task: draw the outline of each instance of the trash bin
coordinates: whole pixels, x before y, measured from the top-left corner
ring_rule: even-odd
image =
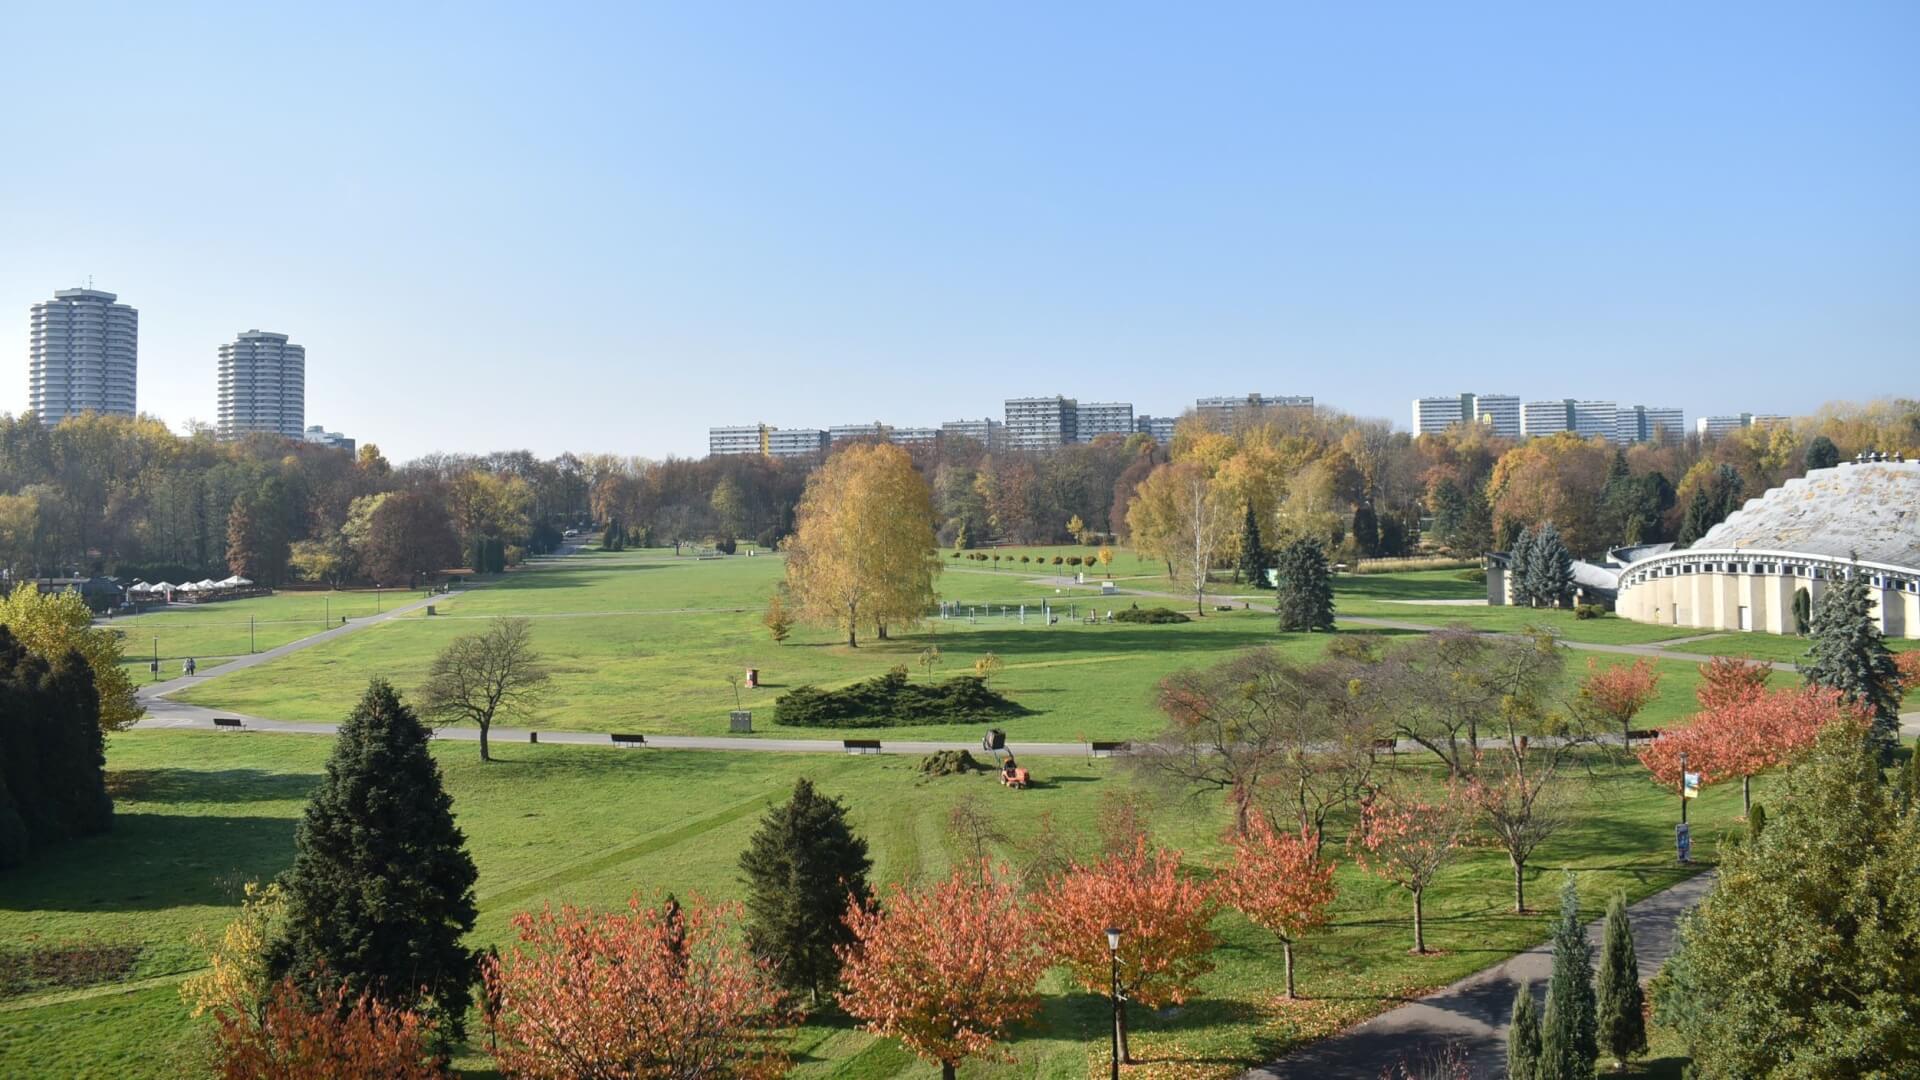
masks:
[[[758,688],[758,668],[747,668],[745,676],[745,686],[749,688]]]
[[[745,710],[738,710],[730,712],[730,731],[734,733],[751,733],[751,711]]]
[[[427,605],[425,609],[426,615],[430,617],[436,615],[436,605]]]

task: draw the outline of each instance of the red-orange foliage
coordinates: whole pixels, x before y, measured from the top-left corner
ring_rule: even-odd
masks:
[[[1920,695],[1920,649],[1894,653],[1894,660],[1899,674],[1901,685],[1900,692],[1903,698],[1909,694]]]
[[[1235,840],[1235,859],[1219,880],[1219,889],[1225,902],[1248,917],[1251,921],[1274,932],[1283,945],[1287,997],[1295,997],[1293,946],[1298,936],[1324,923],[1337,890],[1333,884],[1334,863],[1319,860],[1317,843],[1311,831],[1303,828],[1297,835],[1275,832],[1262,815],[1254,815],[1248,836]]]
[[[1589,671],[1580,688],[1580,698],[1597,717],[1618,725],[1623,731],[1623,740],[1628,738],[1633,718],[1656,696],[1660,675],[1646,658],[1637,659],[1630,665],[1612,665],[1599,669],[1596,659],[1590,658],[1588,662]]]
[[[1696,691],[1696,697],[1702,709],[1711,710],[1736,704],[1759,695],[1764,691],[1772,670],[1767,664],[1733,657],[1715,657],[1709,663],[1698,666],[1702,679]]]
[[[1680,781],[1680,756],[1685,753],[1686,771],[1699,773],[1702,786],[1737,777],[1745,780],[1811,746],[1822,727],[1838,718],[1864,719],[1870,715],[1867,709],[1847,702],[1838,691],[1816,685],[1746,694],[1730,692],[1731,682],[1713,692],[1720,704],[1697,713],[1688,727],[1664,730],[1660,737],[1639,750],[1637,754],[1659,784],[1677,788]],[[1703,685],[1701,697],[1709,696]]]
[[[1129,999],[1154,1007],[1185,1001],[1195,980],[1213,968],[1209,955],[1218,940],[1208,927],[1219,907],[1204,884],[1179,876],[1180,852],[1149,848],[1144,837],[1137,837],[1131,850],[1111,853],[1092,865],[1077,865],[1049,882],[1036,905],[1040,934],[1052,961],[1066,965],[1075,980],[1090,991],[1104,993],[1110,985],[1110,954],[1104,930],[1111,927],[1122,930],[1120,957]]]
[[[737,905],[646,908],[635,894],[627,911],[602,914],[566,905],[557,915],[550,908],[513,917],[521,941],[507,955],[482,961],[489,1002],[488,1024],[497,1041],[492,1053],[506,1074],[523,1077],[631,1080],[701,1076],[772,1078],[784,1074],[787,1062],[780,1033],[790,1020],[781,1007],[781,995],[768,973],[734,938]]]
[[[428,1028],[416,1012],[394,1009],[365,995],[351,1001],[344,986],[317,1005],[308,1003],[290,978],[276,985],[257,1024],[249,1010],[238,1005],[215,1007],[215,1074],[223,1080],[356,1080],[374,1076],[396,1080],[431,1080],[444,1074],[427,1059]]]
[[[1446,802],[1428,803],[1415,794],[1379,792],[1363,803],[1358,826],[1350,839],[1350,849],[1364,869],[1409,891],[1414,901],[1414,953],[1425,953],[1423,914],[1423,893],[1435,875],[1452,859],[1467,831],[1470,820],[1461,808]]]
[[[897,1039],[916,1054],[941,1063],[944,1078],[951,1080],[960,1060],[988,1051],[1008,1026],[1033,1014],[1040,1005],[1034,987],[1043,969],[1043,958],[1034,939],[1031,916],[1020,903],[1016,880],[1007,870],[983,864],[977,871],[958,870],[944,882],[912,893],[895,885],[882,907],[854,906],[845,917],[856,941],[843,951],[841,1004],[872,1033]]]

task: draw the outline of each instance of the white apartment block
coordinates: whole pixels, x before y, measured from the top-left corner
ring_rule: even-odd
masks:
[[[1252,393],[1242,396],[1221,396],[1197,398],[1195,408],[1202,416],[1229,420],[1242,412],[1270,408],[1290,408],[1313,410],[1314,398],[1309,395],[1265,395],[1258,393]]]
[[[304,347],[290,343],[287,335],[251,329],[238,335],[235,341],[218,347],[217,433],[223,438],[237,438],[252,434],[271,434],[297,440],[305,438],[304,391]]]
[[[828,429],[830,443],[836,445],[849,441],[860,439],[886,439],[890,429],[882,424],[876,422],[863,424],[833,425]]]
[[[1002,421],[986,418],[979,420],[956,420],[943,423],[940,430],[944,436],[972,439],[991,451],[1001,450],[1005,444],[1005,427]]]
[[[46,426],[88,412],[130,416],[136,415],[138,313],[134,308],[117,302],[115,293],[86,289],[57,290],[54,299],[32,305],[30,317],[28,406]]]
[[[1521,402],[1517,396],[1489,394],[1473,396],[1472,420],[1485,426],[1496,436],[1518,441],[1522,436]]]
[[[1581,438],[1601,438],[1611,441],[1616,437],[1618,408],[1614,401],[1570,401],[1572,429]]]
[[[1440,433],[1451,427],[1471,420],[1474,415],[1474,394],[1462,394],[1454,396],[1415,398],[1412,403],[1412,429],[1415,436]]]
[[[769,427],[764,430],[762,453],[775,458],[793,458],[810,457],[824,453],[829,445],[829,433],[822,429],[778,429]]]
[[[1123,438],[1134,433],[1134,409],[1131,403],[1089,403],[1077,405],[1076,441],[1088,444],[1101,435],[1116,434]]]
[[[1702,437],[1708,439],[1717,439],[1738,428],[1787,422],[1790,418],[1776,414],[1755,414],[1743,412],[1739,414],[1699,417],[1696,422],[1696,431]]]
[[[1147,434],[1163,446],[1170,444],[1174,437],[1178,418],[1142,414],[1136,417],[1135,432]]]
[[[1057,396],[1051,397],[1008,399],[1004,402],[1006,440],[1009,448],[1016,450],[1046,450],[1077,441],[1078,404],[1077,400]]]
[[[1521,416],[1522,437],[1529,438],[1572,430],[1572,410],[1570,400],[1526,402],[1522,407]]]
[[[1636,406],[1621,407],[1616,414],[1615,442],[1621,444],[1656,441],[1663,437],[1677,439],[1685,435],[1684,411],[1680,408]]]
[[[928,427],[891,428],[888,437],[890,442],[895,445],[908,446],[932,446],[937,444],[941,436],[940,429]]]

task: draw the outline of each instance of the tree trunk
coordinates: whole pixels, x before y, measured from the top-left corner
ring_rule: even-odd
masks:
[[[490,762],[489,743],[489,724],[483,721],[480,725],[479,736],[480,758],[483,762]]]
[[[1128,1038],[1127,1015],[1125,997],[1123,993],[1116,1015],[1116,1022],[1118,1027],[1121,1064],[1136,1064],[1131,1060]]]
[[[1415,889],[1413,893],[1414,909],[1414,935],[1415,943],[1413,951],[1417,954],[1424,954],[1426,950],[1424,944],[1423,909],[1423,890]]]
[[[1525,914],[1524,893],[1524,865],[1519,859],[1510,857],[1513,870],[1514,894],[1514,914]]]
[[[956,1067],[954,1063],[949,1061],[941,1061],[942,1080],[956,1080]]]
[[[1289,1000],[1297,997],[1296,993],[1294,975],[1294,965],[1293,942],[1288,938],[1282,938],[1284,959],[1286,995]]]
[[[1743,775],[1742,780],[1743,802],[1743,817],[1748,817],[1751,813],[1751,792],[1750,787],[1751,775]]]

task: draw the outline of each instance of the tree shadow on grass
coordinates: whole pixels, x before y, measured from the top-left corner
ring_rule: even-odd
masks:
[[[322,777],[317,773],[286,773],[247,768],[216,770],[161,767],[144,769],[114,769],[107,773],[108,790],[115,800],[163,803],[205,802],[212,803],[256,802],[306,799]]]
[[[291,817],[228,817],[141,813],[116,814],[112,831],[43,852],[0,879],[0,910],[96,912],[154,911],[186,906],[224,906],[237,902],[245,881],[270,879],[292,862],[296,820]]]

